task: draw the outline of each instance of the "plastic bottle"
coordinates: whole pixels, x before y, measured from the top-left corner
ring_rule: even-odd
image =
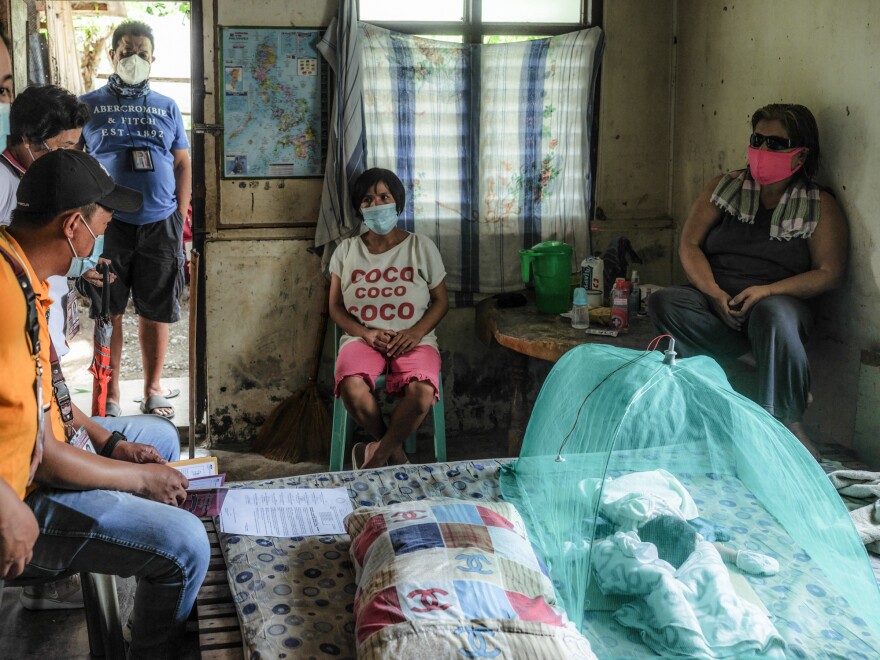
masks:
[[[584,329],[589,328],[589,308],[586,289],[582,287],[575,288],[573,296],[573,303],[571,313],[571,327],[577,329]]]
[[[629,295],[628,308],[628,314],[630,319],[641,313],[641,294],[639,284],[639,278],[637,270],[633,270],[631,278],[631,291]]]
[[[577,285],[579,287],[588,290],[592,287],[592,266],[588,258],[585,257],[580,264],[580,274],[579,281]]]
[[[602,258],[598,256],[591,256],[582,260],[581,265],[580,286],[588,291],[595,290],[599,290],[602,294],[604,300],[604,263]]]
[[[629,303],[628,299],[629,293],[626,281],[622,278],[617,278],[611,292],[611,321],[613,328],[619,332],[626,332],[628,328],[628,307]]]
[[[590,258],[592,266],[592,283],[588,289],[599,290],[604,301],[605,296],[604,273],[604,260],[599,256],[595,256]]]

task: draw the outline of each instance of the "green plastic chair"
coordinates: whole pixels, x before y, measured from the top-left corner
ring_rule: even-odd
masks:
[[[330,462],[329,468],[331,472],[342,471],[345,453],[350,443],[353,432],[353,426],[352,421],[341,399],[335,397],[334,402]],[[446,462],[446,456],[445,415],[443,381],[441,372],[438,381],[439,399],[432,407],[432,412],[434,431],[434,450],[436,462]],[[413,433],[406,441],[405,449],[408,454],[414,453],[416,449],[417,434]],[[338,355],[339,340],[342,334],[338,326],[334,325],[334,344]],[[385,389],[385,376],[381,375],[376,380],[376,390]],[[334,374],[335,372],[335,355],[334,357]]]

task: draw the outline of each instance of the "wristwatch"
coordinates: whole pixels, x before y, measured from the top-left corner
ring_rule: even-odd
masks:
[[[119,442],[128,441],[125,435],[118,431],[112,432],[110,437],[101,450],[99,455],[109,458],[116,446]]]

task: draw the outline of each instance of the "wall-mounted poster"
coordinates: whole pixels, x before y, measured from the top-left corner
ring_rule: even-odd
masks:
[[[323,176],[328,103],[326,64],[316,49],[324,29],[231,27],[221,29],[223,148],[223,178],[283,178]]]

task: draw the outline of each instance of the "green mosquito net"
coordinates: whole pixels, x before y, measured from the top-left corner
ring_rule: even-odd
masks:
[[[588,637],[598,658],[667,657],[707,657],[880,658],[880,592],[865,549],[844,504],[819,465],[786,428],[756,404],[733,391],[720,367],[710,358],[671,359],[661,351],[641,352],[591,343],[568,352],[552,369],[534,406],[519,459],[504,468],[501,479],[502,495],[519,509],[570,620]]]

